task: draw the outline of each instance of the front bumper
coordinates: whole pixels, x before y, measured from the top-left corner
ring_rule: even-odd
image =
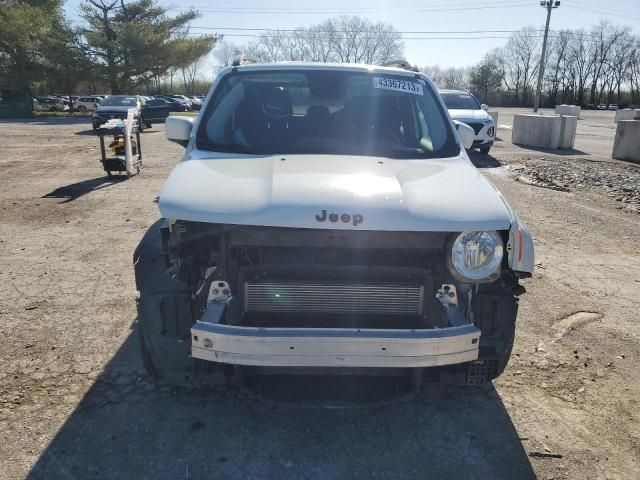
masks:
[[[480,130],[476,133],[475,138],[473,143],[473,147],[478,147],[490,145],[493,145],[495,137],[495,127],[492,122],[489,124],[484,124]]]
[[[215,362],[251,366],[310,367],[431,367],[457,364],[477,360],[481,332],[474,324],[437,329],[373,329],[331,328],[269,328],[234,326],[218,323],[226,306],[222,304],[210,303],[201,319],[191,327],[192,357]]]
[[[474,148],[493,145],[496,133],[496,127],[493,121],[480,122],[462,118],[457,118],[455,119],[465,123],[473,129],[475,134],[472,148]]]

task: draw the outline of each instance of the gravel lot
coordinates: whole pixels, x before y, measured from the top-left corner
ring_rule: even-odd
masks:
[[[609,160],[614,131],[613,112],[587,112],[579,123],[576,150],[560,154],[512,146],[509,127],[515,109],[501,109],[499,141],[488,156],[474,155],[473,160],[500,189],[534,233],[537,268],[521,301],[514,353],[505,373],[488,390],[435,390],[419,399],[345,409],[315,408],[256,400],[234,391],[204,395],[192,394],[152,385],[142,367],[138,352],[132,253],[147,227],[157,219],[156,196],[183,149],[165,140],[161,125],[143,134],[144,173],[127,181],[110,181],[100,169],[98,143],[86,119],[39,119],[22,122],[0,122],[0,450],[0,479],[212,479],[477,478],[486,479],[625,479],[640,478],[640,218],[638,214],[640,166]]]

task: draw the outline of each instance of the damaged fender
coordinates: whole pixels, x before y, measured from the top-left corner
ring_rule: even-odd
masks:
[[[533,273],[534,267],[534,248],[532,236],[522,221],[516,215],[509,231],[509,238],[507,246],[508,258],[509,265],[511,269],[517,272],[522,272]]]

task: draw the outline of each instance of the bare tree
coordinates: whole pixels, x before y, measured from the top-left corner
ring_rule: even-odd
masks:
[[[444,70],[438,65],[434,65],[430,66],[426,66],[419,69],[426,74],[436,86],[443,88],[444,82]]]
[[[593,71],[590,93],[590,99],[591,103],[595,103],[599,81],[602,88],[601,92],[605,89],[603,84],[606,80],[607,74],[608,61],[612,50],[619,41],[628,31],[626,28],[613,28],[607,21],[602,21],[592,30],[591,34],[593,41],[595,47],[593,51],[594,54],[592,67]]]
[[[242,53],[242,47],[233,43],[228,42],[223,40],[218,43],[215,48],[213,52],[213,57],[218,63],[222,67],[231,65],[234,58]]]
[[[524,27],[519,31],[514,33],[508,41],[504,49],[505,62],[506,68],[504,81],[508,89],[513,92],[515,103],[519,105],[526,104],[528,97],[528,92],[533,88],[532,83],[537,73],[540,55],[538,50],[539,46],[539,36],[534,28],[535,27]]]
[[[373,23],[366,19],[356,16],[343,16],[308,27],[302,27],[290,32],[280,31],[270,31],[261,35],[259,40],[248,44],[245,50],[259,61],[284,61],[289,60],[300,61],[379,64],[394,59],[401,58],[404,47],[400,35],[391,25],[381,22]]]
[[[552,104],[556,104],[561,83],[564,87],[566,83],[567,77],[566,73],[568,48],[571,40],[571,32],[568,30],[561,30],[557,36],[550,39],[549,48],[549,58],[544,62],[547,67],[546,80],[550,87],[549,96]],[[563,87],[563,102],[565,90]]]

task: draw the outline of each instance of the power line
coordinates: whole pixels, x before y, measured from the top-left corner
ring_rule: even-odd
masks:
[[[505,5],[509,6],[517,4],[529,6],[530,2],[525,0],[499,0],[487,2],[478,2],[474,1],[459,3],[447,3],[447,8],[443,8],[441,3],[426,4],[420,7],[414,6],[399,6],[367,7],[339,7],[325,8],[313,7],[309,8],[301,7],[297,7],[293,9],[288,9],[281,7],[234,7],[230,6],[218,7],[212,7],[215,11],[256,13],[277,11],[281,12],[304,13],[347,13],[356,12],[361,13],[387,11],[394,10],[409,11],[438,10],[446,10],[449,7],[461,7],[468,10],[470,2],[474,7],[483,6],[490,6],[501,7]],[[187,7],[179,7],[185,9],[192,9],[213,10],[207,7],[201,8],[196,5],[192,5]]]
[[[266,36],[277,37],[279,33],[292,33],[301,32],[308,36],[313,36],[330,33],[332,34],[355,33],[359,33],[359,30],[322,30],[316,29],[310,30],[304,26],[296,28],[240,27],[195,26],[194,26],[189,26],[186,30],[205,30],[215,32],[223,31],[240,32],[261,32],[254,35],[242,35],[231,33],[222,33],[226,36],[240,36],[259,37]],[[381,30],[374,33],[379,34],[422,35],[445,35],[460,34],[469,35],[501,33],[518,33],[524,31],[521,29],[514,30],[510,29],[505,30],[499,29],[494,30],[417,30],[413,31]],[[551,30],[550,28],[549,32],[554,34],[551,38],[559,38],[563,36],[577,37],[581,38],[588,37],[600,39],[600,35],[587,32],[580,32],[568,30]],[[472,39],[485,38],[510,38],[510,36],[490,37],[459,37]],[[534,29],[530,31],[543,33],[545,29]],[[74,20],[73,23],[81,23],[86,26],[86,22]],[[602,39],[611,39],[616,38],[615,36],[609,36]],[[529,37],[539,37],[542,35],[526,35]],[[436,38],[456,38],[454,37],[433,37]],[[195,34],[200,32],[192,32],[188,34]],[[409,39],[417,37],[406,37]]]
[[[314,15],[323,14],[351,14],[366,13],[368,12],[350,10],[348,11],[337,11],[333,9],[329,10],[301,10],[297,9],[285,10],[267,10],[263,9],[251,10],[232,10],[227,7],[210,8],[180,7],[175,9],[180,11],[189,10],[197,10],[201,12],[225,14],[259,14],[263,15],[280,14],[310,14]],[[420,12],[440,12],[459,11],[478,10],[502,8],[517,8],[531,6],[530,2],[516,4],[512,3],[497,5],[494,3],[483,6],[471,6],[455,7],[451,8],[447,7],[419,8],[412,9],[409,11]],[[384,11],[384,9],[380,9],[377,11]]]
[[[419,9],[425,7],[433,7],[442,5],[441,1],[423,3],[422,6],[410,5],[373,6],[371,7],[359,7],[355,6],[349,7],[330,7],[325,8],[315,7],[296,7],[296,10],[348,10],[365,10],[374,11],[378,10],[409,9]],[[471,4],[476,5],[492,5],[505,4],[522,3],[528,0],[493,0],[489,1],[464,0],[456,2],[446,2],[450,6],[463,6]],[[223,6],[214,8],[223,8],[229,10],[252,10],[256,9],[265,10],[285,10],[285,7],[277,7],[263,6],[257,7],[253,6],[249,7]],[[197,5],[193,5],[188,8],[197,8]]]
[[[460,37],[440,36],[418,37],[401,37],[401,41],[422,40],[471,40],[494,39],[510,39],[512,36],[486,36]],[[235,37],[258,38],[280,38],[280,35],[268,34],[238,34],[224,33],[222,37]],[[296,39],[320,39],[325,38],[322,34],[313,35],[312,32],[308,34],[296,35]],[[201,37],[207,35],[207,34],[196,32],[184,32],[188,35]],[[361,40],[374,40],[380,37],[376,36],[363,37],[357,37]],[[335,37],[331,40],[351,40],[351,38],[345,37]],[[527,38],[540,38],[544,36],[541,34],[537,35],[526,35]],[[550,35],[549,38],[558,38],[560,37]]]
[[[436,30],[432,31],[410,31],[382,30],[375,33],[388,33],[411,34],[468,34],[489,33],[512,33],[520,31],[518,30],[469,30],[447,31]],[[236,27],[221,27],[199,26],[191,26],[188,28],[195,29],[213,30],[250,31],[283,32],[298,32],[309,27],[293,28],[258,28]],[[313,30],[313,33],[358,33],[360,30]]]
[[[190,26],[189,29],[218,31],[265,32],[285,33],[306,32],[315,34],[338,33],[357,33],[360,31],[354,30],[321,30],[315,29],[308,32],[308,27],[290,28],[274,28],[242,27],[222,27],[200,26]],[[473,34],[496,33],[517,33],[522,32],[522,28],[515,30],[452,30],[448,31],[440,30],[406,31],[390,30],[375,31],[381,34],[389,33],[402,34]],[[562,35],[576,37],[585,37],[600,38],[600,35],[587,32],[580,32],[568,30],[552,30],[548,30],[556,35],[553,37],[558,38]],[[535,29],[531,31],[543,33],[545,29]],[[615,38],[615,36],[610,36],[605,38]],[[223,35],[232,35],[223,33]]]
[[[624,12],[617,13],[613,13],[616,12],[608,9],[597,9],[593,7],[588,7],[584,5],[580,4],[574,4],[570,2],[565,2],[566,6],[572,9],[591,12],[592,13],[596,13],[602,15],[613,16],[630,20],[636,20],[640,21],[640,16],[633,15],[629,13],[622,13]]]

